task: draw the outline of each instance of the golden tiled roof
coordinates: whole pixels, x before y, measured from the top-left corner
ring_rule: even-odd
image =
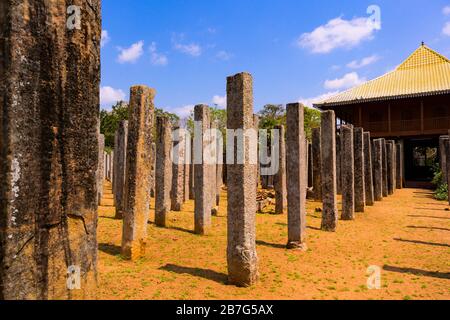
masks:
[[[412,55],[393,71],[373,80],[367,82],[359,86],[336,95],[315,105],[316,107],[321,108],[332,106],[344,105],[365,102],[432,95],[450,93],[450,60],[424,45],[421,45]]]

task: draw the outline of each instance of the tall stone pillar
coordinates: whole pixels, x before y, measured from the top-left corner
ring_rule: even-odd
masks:
[[[155,187],[156,177],[156,144],[154,143],[153,142],[151,148],[152,162],[151,171],[150,180],[151,178],[150,185],[150,193],[151,197],[155,198],[155,192],[156,185]],[[156,141],[155,137],[152,136],[152,141]]]
[[[115,155],[115,174],[114,195],[116,211],[115,219],[122,219],[124,212],[124,204],[123,199],[124,189],[126,177],[126,159],[127,149],[128,127],[128,121],[121,121],[118,130],[116,134]]]
[[[97,254],[96,234],[98,193],[97,178],[99,139],[98,127],[99,105],[101,16],[100,1],[22,1],[0,1],[0,213],[0,300],[57,299],[95,298]],[[67,20],[69,3],[76,4],[83,14],[80,27]],[[80,290],[69,290],[67,283],[67,273],[80,271]]]
[[[313,179],[313,160],[312,147],[312,143],[309,143],[308,141],[308,164],[307,162],[308,168],[308,188],[313,188],[314,184]]]
[[[166,227],[168,215],[171,209],[171,198],[172,176],[172,166],[173,166],[171,158],[172,140],[172,128],[170,120],[168,117],[157,117],[156,122],[157,133],[156,150],[155,183],[155,224],[159,227]]]
[[[322,201],[322,190],[321,167],[322,160],[321,143],[321,132],[320,128],[312,128],[312,161],[313,165],[312,167],[313,173],[312,171],[313,179],[313,187],[314,197],[315,201]]]
[[[217,142],[216,147],[216,157],[217,161],[216,170],[216,207],[219,207],[220,203],[220,198],[222,190],[223,184],[223,150],[224,146],[223,143],[223,139],[220,139],[218,134],[216,141]]]
[[[250,141],[244,138],[243,163],[236,161],[232,164],[227,162],[228,196],[228,217],[227,221],[228,237],[227,253],[228,273],[228,280],[230,284],[246,287],[255,284],[259,278],[258,267],[258,259],[256,251],[256,228],[255,224],[256,214],[256,199],[257,151],[257,141]],[[227,130],[249,130],[254,129],[253,112],[253,80],[251,75],[247,73],[241,73],[227,78]],[[233,137],[227,137],[227,158],[234,156],[235,161],[239,157],[237,144],[240,140]],[[254,161],[249,161],[254,152]],[[229,152],[234,152],[230,156]]]
[[[191,159],[192,155],[191,154],[191,139],[186,129],[185,134],[186,132],[185,141],[185,147],[184,168],[184,185],[183,189],[184,197],[184,203],[186,203],[190,198],[190,179]]]
[[[208,133],[210,126],[210,114],[209,107],[205,105],[196,105],[194,112],[194,117],[196,122],[201,122],[201,124],[197,125],[194,137],[194,142],[195,146],[194,151],[194,171],[195,179],[194,183],[195,193],[195,234],[205,235],[209,233],[211,226],[211,213],[212,209],[211,190],[213,187],[211,179],[211,165],[207,161],[207,156],[206,151],[210,141],[210,137]]]
[[[399,189],[403,189],[403,174],[404,168],[403,170],[404,161],[403,150],[403,146],[401,143],[397,143],[396,146],[396,167],[396,188]]]
[[[191,152],[190,164],[189,177],[189,199],[191,200],[195,200],[195,193],[194,182],[195,178],[194,171],[194,139],[195,138],[191,137],[191,146],[190,144]]]
[[[307,179],[304,173],[306,164],[305,157],[306,149],[304,129],[304,107],[301,103],[287,104],[286,157],[286,164],[288,200],[288,240],[287,249],[295,249],[306,250],[306,199]]]
[[[448,161],[450,158],[450,140],[446,140],[444,143],[445,157],[447,161],[446,162],[446,166],[447,178],[450,177],[450,161]],[[449,205],[450,203],[450,186],[448,189],[448,193]],[[444,181],[444,183],[447,182],[448,184],[448,181]]]
[[[284,126],[278,126],[274,129],[279,130],[279,168],[278,172],[275,176],[275,195],[276,199],[275,214],[283,214],[285,210],[287,205],[286,174],[286,151],[285,134],[285,130]]]
[[[98,141],[98,161],[97,178],[97,182],[98,204],[100,205],[101,201],[103,197],[103,185],[105,177],[104,175],[105,169],[104,146],[105,148],[105,138],[103,134],[99,134]]]
[[[372,146],[370,132],[364,132],[364,172],[365,178],[364,176],[365,190],[365,201],[367,206],[374,206],[374,191],[373,178],[372,155]]]
[[[171,211],[181,211],[184,203],[184,173],[185,165],[184,161],[185,157],[185,149],[186,145],[185,140],[184,129],[180,128],[180,126],[173,127],[173,134],[175,135],[173,141],[173,152],[174,150],[173,159],[172,178],[171,201]]]
[[[449,137],[448,135],[444,135],[444,136],[439,137],[439,146],[440,164],[440,168],[442,172],[443,180],[443,181],[447,181],[447,176],[446,167],[447,169],[446,160],[446,147],[445,145],[449,139]]]
[[[323,202],[322,225],[322,230],[333,232],[337,230],[338,214],[336,192],[337,185],[336,184],[336,136],[335,115],[334,111],[324,111],[321,116],[322,167],[322,192]]]
[[[209,157],[211,160],[209,167],[209,171],[211,186],[210,192],[211,192],[210,198],[211,202],[211,212],[213,216],[218,216],[217,193],[217,187],[218,183],[217,178],[217,166],[218,162],[217,145],[218,134],[217,131],[218,125],[216,121],[211,121],[210,128],[209,146],[207,152],[209,152]]]
[[[337,194],[342,195],[342,156],[341,147],[342,149],[341,137],[339,132],[337,132],[336,137],[336,172],[337,190]]]
[[[349,125],[342,125],[340,134],[341,140],[342,164],[342,220],[353,220],[355,217],[355,186],[354,179],[355,181],[354,160],[354,141],[353,126]]]
[[[387,165],[387,171],[388,191],[388,195],[393,195],[394,193],[394,187],[396,182],[395,175],[395,158],[394,151],[395,143],[392,141],[387,141],[386,145]]]
[[[259,139],[259,135],[260,117],[254,113],[253,118],[254,127],[257,133],[258,137],[257,163],[257,190],[261,182],[261,178],[260,171],[261,173],[260,163],[260,159],[259,154],[260,150]]]
[[[382,185],[383,197],[388,197],[389,194],[388,189],[389,191],[388,182],[388,167],[387,158],[388,160],[387,151],[387,144],[385,138],[381,139],[382,145],[382,175],[383,181]]]
[[[145,255],[145,251],[147,240],[147,226],[149,217],[150,195],[150,184],[152,132],[152,128],[154,124],[154,105],[153,101],[155,94],[154,90],[145,86],[133,86],[130,90],[129,120],[127,149],[126,168],[125,195],[124,200],[125,208],[123,220],[122,251],[122,255],[126,258],[133,260],[138,259]]]
[[[361,213],[365,212],[365,205],[366,201],[365,192],[365,182],[364,178],[365,174],[364,169],[364,133],[362,128],[354,128],[354,165],[355,203],[355,212]]]
[[[383,182],[384,184],[383,177],[383,139],[377,139],[373,141],[373,171],[374,193],[374,201],[383,201]]]

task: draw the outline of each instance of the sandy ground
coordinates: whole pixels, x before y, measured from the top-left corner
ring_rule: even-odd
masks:
[[[321,203],[308,202],[308,252],[292,252],[284,248],[287,241],[287,215],[259,214],[257,218],[257,248],[259,259],[260,281],[254,288],[238,288],[227,285],[226,246],[226,192],[223,193],[218,217],[213,217],[213,227],[211,236],[198,236],[193,234],[193,200],[186,204],[183,212],[170,214],[170,228],[164,229],[155,227],[152,207],[151,222],[148,226],[148,248],[146,257],[137,262],[124,261],[120,255],[122,222],[114,219],[114,210],[110,185],[105,186],[105,197],[99,211],[98,241],[99,245],[99,291],[98,299],[289,299],[450,299],[450,214],[447,203],[434,200],[430,191],[415,189],[398,190],[395,195],[367,209],[364,214],[358,214],[355,221],[340,221],[337,233],[320,232],[320,213],[315,212]],[[373,290],[367,288],[368,266],[377,266],[381,268],[381,288]]]

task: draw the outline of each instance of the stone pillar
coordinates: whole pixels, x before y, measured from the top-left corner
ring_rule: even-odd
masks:
[[[335,115],[334,111],[324,111],[321,116],[321,129],[322,167],[322,192],[323,202],[322,225],[322,230],[333,232],[337,230],[338,214],[336,192],[337,185],[336,184],[336,136]]]
[[[374,201],[382,201],[383,199],[383,143],[383,139],[378,139],[373,141],[373,172],[374,194]]]
[[[155,95],[155,91],[145,86],[134,86],[130,88],[129,123],[127,147],[125,193],[124,200],[125,208],[123,222],[122,249],[122,255],[128,259],[135,260],[140,258],[145,255],[145,251],[147,239],[147,226],[149,217],[150,195],[150,183],[152,132],[152,128],[154,124],[154,105],[153,100]]]
[[[403,169],[404,161],[403,150],[403,146],[401,143],[397,143],[396,146],[396,167],[396,188],[399,189],[403,189]]]
[[[314,197],[315,201],[322,201],[322,190],[321,167],[322,160],[321,145],[321,132],[320,128],[312,128],[312,159],[313,167],[312,165],[313,174],[312,172],[313,178],[313,185]]]
[[[155,198],[155,192],[156,185],[155,187],[156,175],[156,144],[154,143],[153,142],[151,148],[152,162],[151,171],[150,180],[151,178],[150,187],[150,193],[151,197]],[[152,136],[153,141],[157,140]]]
[[[362,128],[354,128],[354,169],[355,205],[355,212],[361,213],[365,212],[365,205],[366,201],[365,192],[365,182],[364,178],[365,174],[364,169],[364,133]]]
[[[155,224],[159,227],[167,227],[167,220],[171,207],[171,201],[172,173],[172,166],[173,166],[171,158],[172,140],[172,128],[170,120],[168,117],[157,117],[156,122],[157,134],[156,151],[155,182]]]
[[[187,130],[185,130],[185,146],[184,151],[185,149],[184,164],[184,176],[183,174],[184,184],[183,190],[184,198],[184,203],[185,203],[190,199],[189,182],[190,174],[191,152],[191,144],[190,146],[191,140],[190,135],[189,135]]]
[[[388,189],[389,191],[388,182],[388,169],[387,158],[388,160],[387,154],[387,150],[386,141],[383,137],[383,139],[381,139],[382,145],[382,172],[383,182],[382,187],[383,193],[383,197],[388,197],[389,194]]]
[[[104,174],[105,170],[104,166],[105,166],[104,156],[105,138],[103,134],[99,134],[98,141],[98,159],[97,180],[97,191],[98,195],[97,199],[99,206],[103,197],[103,185],[105,177]]]
[[[341,148],[342,146],[340,133],[338,132],[336,135],[336,172],[337,190],[337,194],[342,195],[342,155]]]
[[[260,171],[261,173],[260,164],[260,159],[259,154],[260,150],[259,141],[259,134],[260,118],[258,115],[254,114],[253,116],[253,120],[254,126],[258,136],[258,140],[257,161],[257,190],[261,183],[261,178]]]
[[[22,1],[0,1],[0,224],[0,300],[71,299],[95,298],[97,259],[96,233],[98,193],[97,176],[99,140],[98,126],[99,104],[101,18],[100,1],[73,1],[83,13],[80,29],[75,28],[67,19],[68,1]],[[72,272],[71,265],[80,271],[80,290],[70,291],[67,286],[67,273]]]
[[[206,163],[206,150],[208,146],[210,137],[209,136],[208,131],[210,127],[210,114],[209,107],[205,105],[195,105],[194,117],[196,122],[201,122],[201,125],[197,125],[194,136],[194,142],[195,146],[194,151],[194,171],[195,179],[194,183],[195,191],[195,234],[205,235],[209,233],[211,226],[211,213],[212,209],[211,190],[213,188],[210,173],[210,164]]]
[[[274,129],[279,130],[279,168],[278,172],[275,176],[275,193],[276,201],[275,210],[275,214],[283,214],[286,208],[287,204],[286,167],[286,151],[285,134],[285,130],[284,126],[278,126]]]
[[[367,206],[374,206],[374,187],[373,183],[372,150],[372,146],[370,132],[364,132],[364,172],[365,194],[365,202]]]
[[[228,217],[227,221],[228,237],[227,253],[228,273],[228,280],[230,284],[246,287],[255,284],[259,277],[258,268],[258,259],[256,251],[256,228],[255,224],[256,214],[256,199],[257,151],[257,141],[245,141],[250,144],[243,148],[245,161],[241,164],[236,161],[232,164],[227,162],[228,196]],[[253,112],[253,83],[252,76],[247,73],[241,73],[227,78],[227,129],[232,130],[247,130],[254,129]],[[227,156],[237,158],[237,139],[227,137]],[[251,153],[255,153],[254,163],[249,159]],[[229,153],[230,149],[234,151],[234,155]]]
[[[191,146],[190,144],[191,152],[190,164],[189,177],[189,199],[191,200],[195,200],[195,195],[194,182],[195,178],[194,171],[194,146],[194,138],[191,137]]]
[[[307,179],[304,173],[306,165],[305,158],[306,150],[306,146],[304,138],[304,107],[301,103],[287,104],[286,157],[286,165],[288,200],[288,240],[287,249],[295,249],[306,250],[306,199]]]
[[[446,150],[445,143],[449,140],[449,136],[447,135],[443,136],[442,135],[439,139],[439,146],[440,164],[440,168],[442,172],[443,180],[443,181],[447,181],[447,176],[446,167],[447,169],[446,160]]]
[[[220,198],[222,190],[223,184],[223,147],[224,149],[223,143],[223,139],[220,139],[218,135],[217,140],[217,153],[216,160],[217,158],[216,175],[216,206],[219,207],[220,203]]]
[[[313,179],[313,160],[312,147],[312,143],[309,143],[308,141],[308,164],[307,162],[308,168],[308,188],[313,188],[314,184]]]
[[[396,182],[395,175],[395,166],[394,153],[394,149],[395,145],[393,141],[387,141],[386,144],[387,165],[387,171],[388,191],[388,195],[393,195],[394,193],[394,186]]]
[[[217,164],[218,160],[217,147],[217,142],[218,136],[217,131],[218,125],[216,121],[211,121],[210,127],[211,131],[210,132],[208,152],[209,157],[212,163],[210,163],[209,167],[209,171],[211,186],[210,192],[211,192],[210,198],[211,202],[211,212],[213,216],[218,216],[217,193],[217,187],[218,183],[217,178]]]
[[[444,143],[445,157],[447,161],[446,162],[445,161],[446,165],[447,178],[450,177],[450,161],[448,161],[450,158],[450,140],[446,140]],[[450,186],[448,189],[448,193],[449,205],[450,203]],[[444,181],[444,183],[448,183],[450,181],[446,180],[448,181]]]
[[[173,158],[171,198],[171,210],[177,212],[181,211],[184,203],[184,174],[185,165],[184,161],[185,155],[185,149],[186,145],[185,140],[184,130],[178,126],[173,128],[173,152],[174,150]]]
[[[342,159],[342,220],[353,220],[355,217],[355,186],[354,182],[355,178],[354,153],[354,140],[353,127],[350,125],[343,125],[340,130]]]
[[[126,177],[126,161],[127,149],[128,127],[128,121],[121,121],[118,130],[116,134],[115,157],[115,168],[116,166],[115,174],[114,195],[116,211],[115,219],[122,219],[124,212],[124,204],[123,200],[124,189]]]

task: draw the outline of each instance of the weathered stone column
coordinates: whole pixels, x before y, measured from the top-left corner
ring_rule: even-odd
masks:
[[[320,128],[312,128],[312,159],[313,167],[312,165],[313,175],[313,187],[314,197],[315,201],[322,201],[322,190],[321,167],[322,160],[321,145],[321,132]]]
[[[394,193],[394,186],[396,182],[395,175],[395,168],[394,151],[394,147],[395,145],[393,141],[387,141],[386,144],[387,165],[387,171],[388,191],[388,195],[393,195]]]
[[[366,201],[365,196],[365,185],[364,174],[365,176],[364,167],[364,133],[362,128],[354,128],[354,168],[355,206],[355,212],[361,213],[365,212],[365,205]]]
[[[186,128],[185,134],[186,133],[185,139],[184,139],[186,144],[185,147],[185,154],[184,173],[184,202],[186,203],[190,198],[190,177],[191,161],[192,157],[191,152],[191,138]]]
[[[195,200],[195,193],[194,182],[195,178],[194,171],[194,139],[195,138],[191,137],[191,156],[190,161],[189,180],[189,199],[191,200]]]
[[[337,132],[336,137],[336,172],[337,190],[337,194],[342,195],[342,156],[341,147],[342,149],[341,137],[339,132]]]
[[[173,128],[173,148],[174,152],[173,157],[172,180],[171,197],[171,211],[181,211],[184,203],[184,175],[185,163],[184,165],[185,152],[186,142],[185,144],[184,130],[178,125]]]
[[[304,107],[301,103],[287,104],[286,157],[287,191],[288,193],[288,240],[287,249],[295,249],[306,250],[306,197],[307,179],[304,173],[306,164],[305,160],[306,146],[304,138]]]
[[[211,170],[211,165],[206,162],[206,151],[210,138],[208,132],[210,125],[210,114],[209,107],[205,105],[196,105],[194,112],[194,118],[196,122],[201,122],[201,124],[197,125],[194,136],[194,142],[195,146],[194,151],[194,171],[195,179],[194,183],[195,193],[195,233],[202,235],[205,235],[209,233],[211,226],[211,218],[212,202],[211,197],[212,193],[211,190],[213,187],[210,174]]]
[[[259,139],[259,134],[260,118],[256,113],[255,115],[254,113],[253,118],[254,127],[258,135],[258,141],[257,160],[257,190],[261,182],[261,178],[260,171],[261,173],[260,162],[260,158],[259,154],[260,150]]]
[[[440,168],[442,172],[443,180],[443,181],[447,181],[447,176],[446,167],[447,169],[446,160],[446,147],[445,145],[449,139],[449,135],[439,136],[439,146],[440,164]]]
[[[403,170],[404,159],[403,150],[403,146],[401,143],[397,143],[396,146],[396,159],[397,157],[396,166],[397,164],[396,173],[396,188],[399,189],[403,189]]]
[[[154,124],[154,105],[153,100],[155,95],[155,91],[145,86],[133,86],[130,90],[129,120],[126,165],[126,176],[124,196],[125,211],[124,211],[122,243],[122,255],[127,259],[135,260],[145,255],[145,251],[147,239],[147,227],[149,216],[150,194],[150,180],[151,162],[152,128]]]
[[[342,159],[342,220],[353,220],[355,217],[355,189],[354,178],[355,173],[354,168],[354,140],[353,127],[350,125],[343,125],[340,130]]]
[[[387,154],[387,150],[386,141],[383,137],[383,139],[381,139],[382,145],[382,170],[383,184],[382,182],[383,197],[388,197],[389,194],[388,189],[389,191],[388,182],[388,169],[387,158],[388,160]]]
[[[217,183],[218,185],[217,176],[217,164],[218,160],[217,147],[217,142],[218,136],[217,131],[218,125],[216,121],[211,121],[210,128],[211,129],[209,139],[208,157],[211,159],[211,163],[209,163],[209,173],[210,177],[209,179],[211,186],[210,192],[211,192],[210,198],[211,202],[211,213],[214,217],[218,215],[217,194]]]
[[[444,144],[445,155],[446,159],[446,166],[447,178],[450,177],[450,160],[449,162],[450,156],[450,140],[446,140]],[[450,203],[450,188],[448,188],[448,193],[449,205]],[[447,183],[450,181],[446,180],[448,181],[444,181],[444,183],[447,182]]]
[[[308,162],[307,164],[308,168],[307,173],[308,171],[308,183],[307,187],[309,188],[313,188],[314,184],[313,179],[313,160],[312,147],[312,143],[308,143],[310,142],[307,140],[308,144],[307,143],[308,151]]]
[[[244,145],[243,149],[245,161],[241,164],[236,161],[232,164],[227,162],[228,196],[228,244],[227,248],[228,280],[230,284],[247,287],[255,284],[259,277],[258,268],[258,259],[256,251],[256,228],[255,224],[256,214],[256,183],[257,167],[256,162],[252,163],[250,155],[254,152],[255,160],[257,159],[257,140]],[[227,78],[227,130],[247,130],[254,129],[253,112],[253,83],[252,76],[247,73],[242,73]],[[231,159],[230,149],[234,150],[234,159],[239,158],[237,152],[237,138],[227,137],[227,156]]]
[[[322,168],[322,192],[323,202],[322,225],[322,229],[325,231],[329,231],[333,232],[337,230],[338,214],[336,192],[337,185],[336,184],[336,138],[335,115],[334,111],[324,111],[321,116]]]
[[[223,184],[223,147],[224,149],[223,143],[223,139],[220,139],[218,135],[217,140],[217,153],[216,160],[217,158],[216,173],[216,207],[219,207],[220,203],[220,198],[222,190]]]
[[[367,206],[374,206],[374,191],[373,178],[372,155],[372,146],[370,132],[364,132],[364,172],[365,178],[364,176],[365,188],[365,202]]]
[[[285,130],[284,126],[276,126],[275,129],[279,131],[279,170],[274,179],[275,183],[275,195],[276,201],[275,210],[275,214],[283,214],[286,208],[287,204],[286,167],[286,151],[285,134]]]
[[[105,177],[104,174],[105,170],[104,165],[105,165],[104,160],[104,156],[105,138],[103,134],[99,134],[98,139],[98,159],[97,180],[97,192],[98,196],[97,199],[99,206],[103,197],[103,185]]]
[[[382,139],[377,139],[373,141],[373,171],[374,193],[374,197],[375,201],[382,201],[383,199],[383,147],[383,143]]]
[[[96,234],[98,193],[97,178],[99,139],[98,127],[99,105],[101,16],[100,1],[37,1],[0,1],[0,210],[0,300],[65,299],[95,298],[97,254]],[[82,13],[82,23],[77,29],[67,18],[68,4],[76,4]],[[67,273],[72,271],[80,270],[80,290],[70,291],[67,285]]]
[[[128,127],[128,121],[121,121],[118,129],[116,134],[115,155],[115,174],[114,195],[116,211],[115,219],[123,219],[124,208],[123,195],[126,176],[126,159],[127,149]]]
[[[156,144],[154,143],[152,143],[151,150],[152,162],[150,179],[150,193],[151,197],[155,198],[155,192],[156,185],[155,187],[156,179]],[[155,137],[153,135],[152,137],[152,141],[156,141]]]
[[[167,227],[167,220],[171,207],[171,196],[170,196],[172,184],[172,166],[173,166],[171,158],[172,140],[172,128],[170,120],[168,117],[157,117],[156,121],[157,135],[156,149],[155,184],[156,189],[155,192],[155,224],[160,227]]]

